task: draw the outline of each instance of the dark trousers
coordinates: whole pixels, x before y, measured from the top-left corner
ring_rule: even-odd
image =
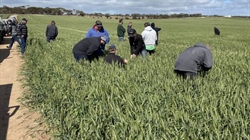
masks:
[[[21,41],[21,47],[20,45],[21,49],[21,53],[24,54],[26,47],[27,36],[23,36],[25,37],[20,37]]]
[[[88,55],[79,54],[73,53],[74,59],[75,57],[76,62],[78,62],[82,59],[89,60]]]
[[[194,80],[194,76],[195,78],[197,74],[196,73],[184,71],[174,70],[174,71],[177,75],[178,76],[182,77],[183,79],[187,79],[189,77],[190,80]]]
[[[148,55],[153,55],[151,54],[155,53],[155,50],[148,50],[146,51],[150,54]]]
[[[12,37],[10,41],[9,48],[10,49],[11,49],[15,41],[17,41],[20,46],[21,46],[21,43],[18,37],[16,36],[18,35],[12,35]]]
[[[46,39],[47,43],[48,42],[52,41],[50,40],[54,41],[55,39],[55,37],[47,36]]]

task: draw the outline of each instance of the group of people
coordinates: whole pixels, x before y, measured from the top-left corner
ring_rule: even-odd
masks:
[[[209,46],[202,43],[198,43],[190,47],[181,53],[176,60],[175,64],[174,71],[177,75],[182,77],[183,79],[187,79],[188,77],[192,80],[200,71],[204,74],[212,68],[213,62],[211,50]],[[100,56],[104,54],[105,48],[105,44],[108,44],[110,40],[109,36],[108,31],[104,29],[101,21],[97,20],[92,28],[87,32],[86,37],[77,43],[73,48],[73,54],[77,62],[82,59],[87,60],[91,62],[94,58],[98,58]],[[155,51],[155,49],[158,44],[158,32],[162,29],[155,27],[155,23],[150,23],[148,22],[144,23],[144,29],[142,33],[138,34],[134,28],[132,28],[132,22],[129,22],[127,29],[128,36],[130,47],[131,59],[141,54],[144,58],[148,52],[151,56]],[[115,54],[116,50],[116,46],[114,44],[110,44],[108,49],[109,53],[104,57],[104,61],[111,63],[117,63],[123,66],[128,63],[128,59],[124,59],[119,56]],[[120,19],[117,28],[117,35],[119,41],[124,41],[125,39],[126,30],[123,26],[123,19]]]
[[[85,38],[84,38],[74,45],[72,51],[74,57],[77,63],[82,59],[90,62],[95,59],[99,59],[100,56],[104,56],[104,61],[105,61],[111,64],[116,63],[124,67],[128,62],[128,60],[116,55],[116,47],[113,43],[108,46],[108,54],[105,56],[105,45],[110,43],[110,39],[109,34],[107,30],[103,26],[102,22],[98,19],[93,26],[88,31]],[[204,74],[212,68],[213,62],[211,50],[210,46],[206,45],[202,43],[198,43],[183,51],[176,59],[174,67],[174,71],[177,75],[182,77],[183,79],[187,79],[188,77],[192,80],[200,72]],[[144,23],[144,29],[142,33],[138,34],[134,28],[132,28],[133,24],[130,21],[126,30],[123,26],[123,19],[120,19],[117,28],[117,35],[119,41],[124,41],[126,32],[127,31],[128,38],[130,46],[131,59],[141,54],[144,58],[148,52],[151,56],[155,51],[155,49],[158,44],[158,32],[162,29],[155,27],[155,23],[150,23],[148,22]],[[26,25],[28,20],[25,18],[23,18],[21,23],[15,23],[10,20],[8,21],[11,29],[12,38],[11,39],[10,44],[7,48],[11,49],[15,40],[18,42],[21,48],[21,53],[24,54],[26,45],[26,41],[28,36],[28,29]],[[47,42],[50,42],[51,40],[55,40],[58,35],[58,30],[55,21],[52,20],[50,25],[47,26],[45,34]]]
[[[11,48],[16,40],[21,48],[21,54],[24,54],[25,53],[26,43],[28,35],[28,29],[26,25],[28,20],[25,18],[24,17],[20,23],[18,23],[17,19],[16,21],[8,20],[9,30],[12,36],[10,40],[10,42],[9,46],[5,46],[9,49],[13,49]]]

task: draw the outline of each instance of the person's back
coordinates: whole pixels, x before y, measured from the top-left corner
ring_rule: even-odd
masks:
[[[73,53],[86,55],[90,55],[93,53],[88,52],[88,49],[91,47],[93,47],[93,51],[94,50],[99,48],[97,47],[101,45],[100,41],[100,37],[91,37],[89,38],[85,38],[78,42],[73,48]]]
[[[211,51],[208,49],[206,45],[199,43],[189,48],[188,48],[180,54],[176,60],[174,70],[182,71],[187,72],[191,72],[196,74],[200,71],[203,70],[207,71],[207,70],[211,69],[211,68],[213,64]]]
[[[142,37],[144,41],[145,45],[155,45],[155,41],[157,40],[157,36],[155,30],[154,31],[150,25],[147,24],[149,23],[144,23],[146,24],[145,27],[145,28],[141,35],[142,35]]]
[[[104,61],[111,64],[118,64],[120,66],[124,67],[127,62],[128,62],[127,60],[122,58],[119,56],[115,54],[116,50],[116,49],[115,45],[111,44],[109,47],[109,51],[108,55],[104,58]]]

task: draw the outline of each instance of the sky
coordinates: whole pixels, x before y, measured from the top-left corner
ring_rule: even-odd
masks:
[[[28,5],[38,7],[48,7],[55,8],[60,7],[71,10],[75,9],[77,10],[81,10],[86,13],[101,13],[106,14],[104,13],[117,14],[130,14],[134,13],[147,14],[174,14],[185,13],[189,14],[200,13],[203,15],[222,15],[227,16],[225,15],[242,16],[250,16],[250,0],[0,0],[0,8],[4,5],[9,7],[24,6]]]

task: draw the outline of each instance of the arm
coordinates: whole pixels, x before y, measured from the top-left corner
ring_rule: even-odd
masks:
[[[48,36],[48,30],[49,26],[47,26],[46,29],[45,35]]]
[[[212,55],[211,51],[207,50],[208,51],[204,52],[204,60],[202,68],[202,70],[207,71],[211,69],[213,65],[213,62]]]
[[[104,30],[106,37],[106,44],[108,44],[110,40],[109,34],[107,30]]]
[[[57,37],[58,33],[58,29],[59,28],[55,27],[55,37]]]
[[[162,28],[158,28],[158,31],[162,30],[160,29]]]

